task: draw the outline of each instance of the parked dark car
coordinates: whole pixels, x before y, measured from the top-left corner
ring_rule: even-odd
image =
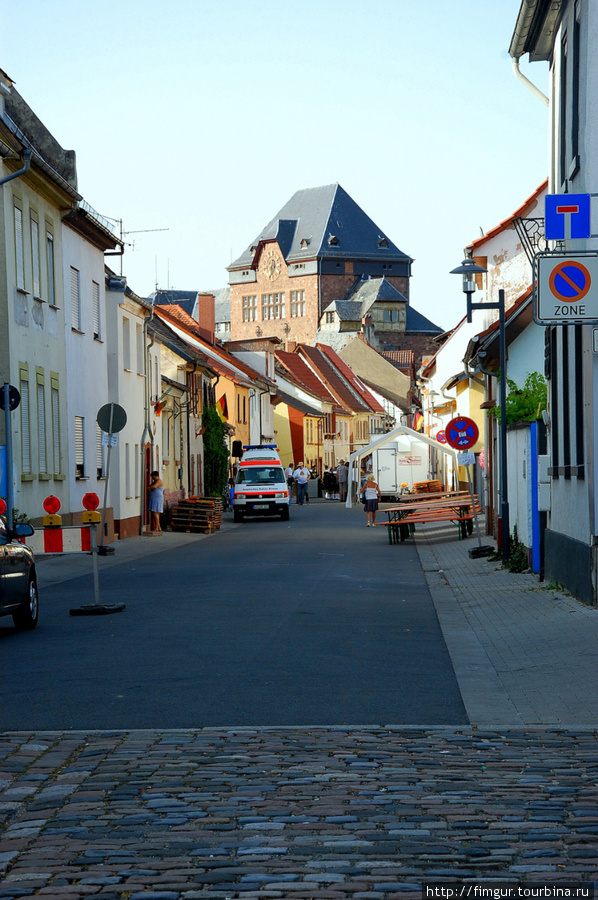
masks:
[[[0,515],[0,616],[11,615],[16,629],[31,629],[36,627],[38,620],[38,598],[36,572],[33,551],[18,539],[31,536],[34,532],[33,526],[25,523],[18,523],[14,525],[12,532],[8,531],[6,519]]]

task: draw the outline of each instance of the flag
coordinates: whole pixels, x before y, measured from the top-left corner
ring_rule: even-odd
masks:
[[[423,430],[423,426],[424,420],[422,413],[417,412],[414,416],[414,430],[419,432]]]
[[[216,409],[219,416],[223,422],[228,422],[228,408],[227,404],[226,395],[222,395],[222,397],[217,401],[216,405]]]

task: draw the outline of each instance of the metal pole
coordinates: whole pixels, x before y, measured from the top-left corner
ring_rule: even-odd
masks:
[[[98,555],[97,530],[97,523],[90,523],[91,541],[91,547],[93,558],[94,599],[95,604],[99,606],[100,602],[99,587]]]
[[[107,456],[107,460],[106,477],[104,489],[104,497],[102,517],[101,528],[100,547],[103,548],[104,542],[107,495],[109,478],[110,462],[110,458],[112,438],[112,433],[114,409],[114,403],[111,403],[110,412],[109,432]]]
[[[3,387],[4,399],[5,429],[6,461],[7,507],[6,514],[8,532],[12,532],[13,526],[13,509],[14,499],[12,449],[11,415],[9,398],[10,384],[6,382]]]
[[[500,436],[501,458],[501,521],[502,555],[503,560],[507,559],[509,555],[510,534],[509,517],[508,489],[507,452],[506,390],[506,336],[505,293],[501,288],[499,292],[499,321],[500,351],[500,398],[501,420]]]

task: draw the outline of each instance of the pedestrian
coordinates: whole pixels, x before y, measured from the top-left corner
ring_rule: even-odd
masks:
[[[308,483],[310,479],[310,472],[308,468],[303,466],[303,462],[299,462],[297,469],[296,468],[293,475],[297,490],[297,505],[303,505],[304,499],[306,503],[309,503],[309,499],[307,495]]]
[[[327,467],[325,467],[322,477],[322,484],[325,494],[326,499],[331,499],[334,493],[335,481],[334,475],[331,470]]]
[[[378,505],[381,498],[381,493],[379,487],[375,481],[373,474],[369,474],[361,490],[365,500],[365,508],[367,520],[366,527],[375,527],[376,512],[378,509]],[[370,522],[370,517],[372,521]]]
[[[149,474],[152,480],[148,487],[149,497],[149,509],[151,520],[151,529],[154,534],[162,534],[160,519],[160,515],[163,511],[164,491],[163,481],[160,479],[158,471],[154,471]]]
[[[345,502],[347,497],[348,475],[349,470],[347,464],[341,459],[337,467],[337,478],[339,489],[339,498],[341,502]]]
[[[292,499],[292,489],[294,481],[294,468],[292,460],[288,466],[285,470],[285,476],[288,488],[289,496],[289,505],[291,505]]]

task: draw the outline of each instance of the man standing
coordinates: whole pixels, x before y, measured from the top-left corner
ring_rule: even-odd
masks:
[[[347,497],[348,475],[348,465],[341,459],[337,467],[337,478],[339,489],[339,498],[341,502],[345,502]]]
[[[307,504],[309,500],[307,494],[307,487],[310,476],[309,468],[303,466],[303,462],[299,462],[297,468],[294,473],[294,478],[297,488],[297,505],[303,505],[304,499]]]
[[[292,490],[294,478],[294,469],[292,461],[285,470],[285,476],[287,483],[289,495],[289,505],[291,505],[292,499]]]

